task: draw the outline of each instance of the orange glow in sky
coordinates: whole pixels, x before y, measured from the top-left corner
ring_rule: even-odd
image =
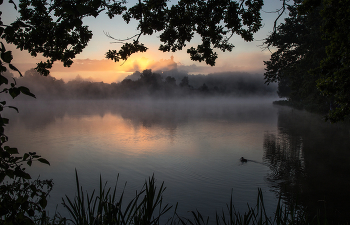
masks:
[[[71,67],[64,67],[61,62],[55,62],[51,70],[51,75],[57,79],[62,79],[67,82],[74,79],[79,75],[81,78],[96,82],[106,82],[104,83],[120,82],[126,77],[137,71],[141,72],[146,69],[151,69],[154,71],[164,71],[177,68],[179,71],[183,71],[189,74],[205,74],[221,72],[236,71],[240,71],[256,73],[262,73],[264,69],[263,61],[269,60],[270,52],[236,52],[224,54],[213,68],[203,63],[189,62],[192,64],[187,64],[183,63],[181,53],[164,53],[150,49],[145,53],[139,53],[132,55],[126,62],[116,62],[106,59],[75,59]],[[46,59],[42,57],[31,57],[28,53],[20,51],[9,45],[7,48],[13,52],[14,56],[13,64],[23,73],[28,70],[36,67],[36,63]],[[14,73],[15,77],[18,75]]]
[[[141,71],[147,69],[147,67],[150,63],[150,60],[146,58],[142,57],[142,58],[135,61],[134,63],[136,63]]]

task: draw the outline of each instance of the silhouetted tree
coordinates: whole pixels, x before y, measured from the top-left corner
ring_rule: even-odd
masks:
[[[184,77],[181,81],[179,85],[181,87],[189,87],[189,81],[188,77]]]
[[[296,1],[294,5],[288,7],[290,13],[288,18],[266,39],[265,43],[268,47],[272,46],[277,48],[277,51],[272,54],[270,60],[265,62],[266,68],[265,78],[267,83],[274,82],[279,82],[281,86],[280,93],[284,95],[288,94],[288,99],[301,105],[308,109],[326,112],[328,112],[327,118],[332,122],[334,122],[345,119],[350,113],[350,84],[349,71],[350,59],[349,55],[350,51],[350,45],[348,41],[349,33],[348,25],[350,22],[350,17],[348,13],[350,6],[347,1],[327,0],[320,1],[307,0],[303,1]]]
[[[66,87],[64,81],[61,79],[56,79],[56,78],[49,75],[45,77],[43,76],[34,69],[29,69],[31,70],[26,71],[23,77],[20,77],[18,80],[19,83],[29,88],[39,97],[42,99],[53,98],[51,97],[60,98],[65,98],[67,93],[66,92]]]
[[[134,82],[130,79],[124,79],[121,83],[121,85],[126,86],[130,86],[131,82],[132,83]]]
[[[174,77],[168,76],[167,76],[164,83],[164,94],[169,97],[170,96],[174,96],[174,94],[178,87],[176,84],[176,79]]]
[[[204,82],[202,86],[198,88],[198,90],[204,93],[208,93],[209,92],[209,88],[208,87]]]
[[[316,84],[322,94],[332,100],[331,102],[335,107],[330,106],[330,109],[327,118],[332,122],[343,120],[350,115],[350,41],[349,43],[350,31],[349,27],[350,21],[350,14],[349,16],[350,6],[349,1],[328,0],[324,0],[323,3],[324,6],[321,12],[322,21],[321,25],[322,35],[327,44],[326,49],[327,56],[321,60],[320,65],[317,69],[312,72],[313,77],[319,75],[320,77]],[[314,6],[312,10],[314,11],[316,7]]]
[[[171,77],[172,76],[167,76],[165,80],[165,83],[169,85],[176,86],[176,82],[175,78]]]
[[[277,92],[279,97],[282,98],[289,98],[290,96],[291,90],[289,86],[291,84],[288,82],[288,78],[284,77],[285,78],[281,78],[278,83],[278,90]]]
[[[149,91],[153,92],[159,89],[161,89],[160,88],[162,81],[162,76],[161,78],[160,74],[154,73],[152,73],[152,70],[148,69],[149,70],[145,70],[141,73],[140,78],[138,81],[140,83],[145,86],[145,87],[149,89]]]

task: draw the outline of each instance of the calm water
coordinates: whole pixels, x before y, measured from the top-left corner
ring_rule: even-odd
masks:
[[[22,152],[35,151],[50,161],[51,166],[36,164],[30,169],[31,173],[42,178],[53,178],[55,184],[49,202],[49,209],[53,212],[57,204],[61,215],[69,216],[60,204],[64,195],[75,196],[75,169],[77,169],[83,189],[90,191],[99,186],[99,176],[110,185],[114,185],[118,172],[120,189],[127,180],[126,196],[133,196],[136,190],[140,190],[145,180],[154,174],[159,186],[163,180],[166,186],[165,201],[171,204],[179,203],[179,213],[184,216],[189,216],[189,210],[198,210],[204,214],[213,217],[216,212],[226,207],[232,191],[235,205],[240,211],[245,211],[247,203],[255,204],[258,188],[262,189],[267,209],[272,212],[280,194],[287,204],[297,201],[301,206],[315,208],[326,202],[329,209],[337,209],[336,217],[350,210],[349,178],[350,165],[350,128],[343,125],[329,125],[319,116],[285,107],[272,105],[272,99],[233,99],[194,101],[89,101],[13,103],[20,108],[20,114],[10,113],[10,125],[5,130],[10,139],[9,145],[17,148]],[[239,160],[242,156],[252,161],[242,164]]]

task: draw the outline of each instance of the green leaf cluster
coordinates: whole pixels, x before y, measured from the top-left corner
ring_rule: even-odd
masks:
[[[321,62],[319,67],[313,71],[313,74],[320,74],[320,78],[317,82],[317,86],[321,93],[325,96],[333,99],[333,107],[329,112],[327,117],[331,122],[335,122],[346,119],[350,114],[350,45],[349,41],[350,33],[349,29],[350,19],[350,0],[341,1],[329,0],[324,0],[323,2],[324,6],[321,12],[322,20],[322,24],[321,28],[323,32],[323,39],[327,41],[326,51],[327,55]]]
[[[265,62],[266,68],[265,77],[266,83],[275,82],[279,82],[279,93],[280,97],[287,97],[292,104],[300,105],[307,109],[327,113],[326,119],[335,122],[346,119],[350,114],[350,85],[349,70],[350,62],[349,58],[350,48],[349,39],[350,35],[348,27],[350,20],[350,1],[323,0],[325,1],[304,0],[306,1],[297,1],[292,5],[287,6],[290,12],[288,19],[287,17],[284,23],[277,27],[276,32],[272,33],[264,42],[268,48],[273,47],[278,49],[271,56],[270,60]]]
[[[140,1],[128,9],[125,1],[96,0],[66,1],[20,0],[18,6],[19,17],[12,23],[6,25],[0,24],[0,35],[7,43],[11,43],[21,50],[26,50],[34,57],[41,54],[48,59],[37,64],[36,70],[44,75],[48,75],[50,69],[55,61],[61,61],[63,65],[69,67],[77,54],[81,53],[92,37],[92,33],[88,26],[83,25],[83,19],[90,16],[97,17],[103,10],[111,19],[119,14],[128,24],[132,18],[138,22],[139,33],[132,37],[124,40],[114,39],[123,44],[120,50],[111,50],[106,53],[106,57],[115,61],[126,60],[133,53],[146,51],[147,47],[139,40],[142,35],[150,35],[159,32],[159,38],[162,43],[158,49],[164,52],[182,50],[193,38],[197,34],[201,37],[201,43],[197,47],[193,46],[187,49],[191,59],[199,62],[204,61],[208,64],[214,66],[218,55],[213,49],[218,49],[222,51],[232,51],[234,45],[229,42],[233,35],[239,35],[246,41],[253,41],[253,35],[262,27],[260,12],[264,0],[243,0],[239,1],[229,0],[203,0],[199,1],[189,0],[181,0],[172,5],[166,0],[150,0]],[[11,53],[2,53],[4,62],[10,62]]]
[[[307,15],[302,15],[297,11],[300,4],[301,3],[288,6],[289,13],[289,17],[285,19],[285,22],[278,26],[275,32],[270,35],[264,42],[267,48],[278,48],[272,53],[269,61],[265,61],[266,71],[264,75],[266,83],[279,82],[279,93],[280,97],[287,97],[289,100],[297,102],[304,101],[309,98],[308,102],[317,101],[321,99],[316,100],[319,94],[316,85],[317,76],[310,76],[308,71],[316,67],[325,55],[324,47],[325,43],[321,38],[319,9]]]
[[[44,210],[47,204],[47,198],[53,186],[52,180],[31,180],[30,174],[26,172],[24,165],[31,166],[33,161],[37,161],[49,165],[49,162],[34,152],[25,153],[22,157],[19,153],[18,149],[6,145],[8,138],[5,134],[5,126],[9,123],[9,119],[2,117],[2,113],[5,108],[9,108],[19,112],[18,108],[7,105],[7,101],[0,101],[0,224],[35,224],[36,218],[40,215],[45,215]],[[22,76],[21,72],[11,63],[13,56],[11,51],[7,51],[3,42],[0,42],[0,85],[1,87],[0,94],[8,94],[13,98],[18,97],[21,93],[35,98],[35,96],[27,87],[21,86],[18,87],[15,78],[10,82],[3,74],[8,70],[6,66],[11,70],[17,72]],[[5,37],[16,28],[20,30],[18,27],[25,29],[26,25],[20,21],[4,28],[2,21],[0,21],[0,36]],[[17,10],[17,7],[14,2],[10,1],[15,7]],[[0,5],[3,3],[1,0]]]
[[[38,180],[32,181],[29,173],[27,173],[24,164],[31,166],[33,161],[37,161],[49,165],[49,162],[34,152],[25,153],[22,157],[17,148],[10,147],[5,145],[9,138],[4,133],[4,128],[9,122],[8,118],[3,118],[0,113],[0,169],[0,224],[34,224],[35,217],[43,213],[47,203],[47,198],[53,186],[52,180]],[[2,101],[0,104],[0,112],[6,107],[19,111],[16,107],[6,106],[6,102]]]
[[[252,41],[254,33],[262,26],[261,22],[260,11],[263,4],[263,0],[244,0],[239,2],[228,0],[211,0],[207,1],[181,0],[168,8],[166,0],[147,0],[139,3],[127,10],[123,15],[124,20],[128,22],[132,19],[139,21],[138,28],[140,32],[135,41],[139,41],[140,35],[151,35],[156,32],[160,32],[159,38],[162,43],[158,49],[165,52],[182,50],[193,38],[197,33],[200,37],[202,43],[195,47],[191,47],[187,49],[187,53],[189,53],[192,61],[204,61],[213,67],[217,58],[217,54],[213,49],[219,49],[222,51],[232,51],[234,45],[229,42],[230,38],[235,34],[240,36],[246,41]],[[123,51],[115,52],[122,60],[126,60],[129,55],[122,55]],[[115,60],[108,52],[105,57]],[[125,43],[122,48],[129,48],[129,43]]]
[[[18,12],[20,15],[13,23],[5,25],[0,24],[0,37],[8,43],[11,43],[21,50],[26,50],[34,57],[41,54],[49,60],[38,63],[36,69],[44,75],[48,75],[50,69],[55,61],[61,61],[63,65],[68,67],[73,63],[73,59],[85,48],[92,37],[92,33],[87,26],[83,26],[83,18],[90,16],[97,17],[104,9],[110,17],[120,13],[127,8],[122,5],[126,2],[96,0],[70,1],[53,1],[31,0],[20,0],[18,6]],[[9,63],[10,57],[10,53],[4,53],[3,60]],[[16,10],[17,6],[14,3]]]
[[[1,201],[0,208],[0,224],[36,224],[36,221],[41,219],[41,214],[45,214],[45,208],[47,204],[47,199],[50,192],[52,190],[53,184],[52,180],[39,180],[39,179],[32,181],[25,178],[19,178],[5,184],[0,185],[0,197]]]

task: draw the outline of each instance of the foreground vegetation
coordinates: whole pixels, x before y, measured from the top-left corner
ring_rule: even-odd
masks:
[[[118,179],[114,188],[107,187],[107,182],[104,184],[100,176],[100,184],[98,192],[86,193],[81,185],[76,171],[76,195],[73,199],[66,196],[63,200],[62,204],[70,214],[70,218],[63,218],[57,211],[53,218],[46,217],[46,210],[36,214],[30,214],[20,209],[16,215],[2,215],[0,224],[67,224],[86,225],[109,224],[148,224],[152,225],[165,224],[186,224],[193,225],[216,224],[264,224],[268,225],[277,224],[328,224],[327,220],[321,215],[316,215],[310,216],[296,206],[288,207],[279,199],[275,212],[271,216],[266,212],[262,190],[258,189],[257,201],[255,206],[247,205],[247,210],[244,212],[237,211],[234,205],[232,195],[229,202],[221,212],[217,212],[214,219],[202,214],[198,211],[191,211],[191,218],[186,218],[177,214],[178,203],[175,207],[164,202],[163,194],[166,189],[164,182],[159,186],[156,185],[156,180],[153,176],[146,180],[141,190],[136,192],[135,197],[128,201],[124,197],[125,185],[122,189],[118,187]]]

